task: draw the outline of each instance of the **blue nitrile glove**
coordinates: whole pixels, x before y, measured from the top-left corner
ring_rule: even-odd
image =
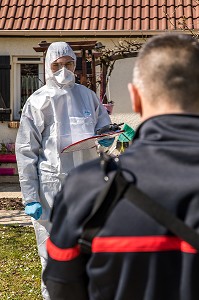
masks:
[[[38,220],[40,217],[42,213],[42,207],[40,203],[38,202],[30,202],[32,203],[28,203],[25,207],[25,213],[30,216],[34,218],[36,220]]]
[[[110,147],[113,143],[115,138],[105,138],[107,139],[98,140],[98,142],[101,146],[106,147]]]

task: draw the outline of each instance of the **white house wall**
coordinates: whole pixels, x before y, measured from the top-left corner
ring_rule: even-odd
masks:
[[[109,83],[110,91],[110,99],[114,101],[115,105],[114,107],[113,114],[111,117],[112,121],[116,123],[122,123],[120,122],[126,123],[135,129],[138,125],[140,121],[139,115],[132,112],[132,108],[129,93],[127,87],[128,83],[132,82],[132,72],[133,68],[136,58],[129,58],[116,61],[115,65],[110,78],[110,85]]]
[[[134,62],[136,58],[131,58],[127,59],[119,60],[115,63],[114,69],[111,76],[109,85],[110,89],[110,93],[111,100],[113,100],[115,104],[111,118],[112,118],[113,122],[122,122],[127,123],[134,128],[136,128],[140,122],[139,117],[137,114],[132,113],[132,110],[129,96],[127,88],[127,84],[132,81],[132,71]],[[17,37],[19,38],[11,37],[0,37],[0,55],[10,55],[11,59],[11,109],[13,109],[13,105],[15,97],[14,90],[14,85],[13,58],[19,56],[23,57],[27,56],[31,57],[38,56],[42,57],[42,53],[36,53],[32,47],[37,47],[39,43],[43,40],[48,42],[61,41],[79,41],[83,38],[73,38],[69,37],[68,40],[65,36],[62,40],[59,36],[59,38],[43,37]],[[18,130],[14,128],[8,128],[8,122],[0,123],[0,142],[15,142],[16,135]],[[115,43],[120,39],[116,38],[105,38],[99,38],[88,38],[85,40],[94,40],[102,42],[105,46],[109,48],[113,48]]]

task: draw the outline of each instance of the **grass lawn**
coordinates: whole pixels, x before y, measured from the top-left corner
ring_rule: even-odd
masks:
[[[34,229],[31,227],[14,226],[10,225],[5,226],[0,224],[0,300],[42,300],[40,292],[40,281],[41,271],[40,260],[37,253],[36,241],[35,240]]]

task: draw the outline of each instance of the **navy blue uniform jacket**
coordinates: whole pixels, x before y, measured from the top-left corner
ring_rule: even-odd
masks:
[[[105,184],[104,175],[100,167],[100,160],[94,160],[73,170],[66,180],[64,187],[55,199],[54,210],[52,217],[53,227],[47,246],[49,257],[48,263],[44,276],[45,282],[64,284],[65,291],[62,299],[121,300],[199,300],[199,253],[184,241],[174,235],[166,228],[158,223],[145,213],[123,198],[114,209],[100,232],[94,239],[92,245],[92,253],[90,257],[81,254],[77,242],[82,230],[82,225],[91,210],[97,194],[102,190]],[[157,116],[145,121],[138,129],[133,143],[120,158],[121,167],[130,171],[135,177],[136,186],[156,201],[160,203],[175,214],[187,224],[199,232],[199,116],[193,115],[174,114]],[[74,297],[67,298],[72,289]]]

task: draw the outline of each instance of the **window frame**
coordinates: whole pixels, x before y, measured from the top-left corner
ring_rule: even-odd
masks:
[[[12,60],[13,66],[13,87],[12,92],[13,90],[12,102],[12,106],[13,108],[12,113],[12,119],[16,121],[20,121],[20,116],[19,112],[21,109],[21,98],[20,100],[21,94],[21,76],[20,72],[21,68],[21,64],[38,64],[38,72],[39,81],[44,82],[44,74],[43,57],[39,56],[30,55],[28,56],[13,56]]]

